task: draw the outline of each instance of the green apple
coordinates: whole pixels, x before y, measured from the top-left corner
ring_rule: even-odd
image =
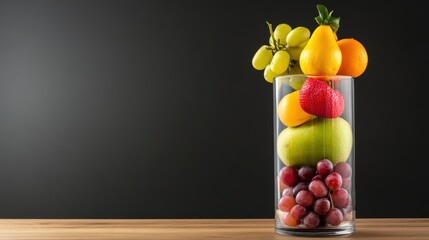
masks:
[[[315,166],[319,160],[326,159],[331,160],[334,165],[339,162],[343,162],[347,160],[351,152],[353,141],[353,134],[350,124],[342,118],[338,117],[339,118],[315,118],[308,122],[297,127],[290,127],[283,130],[279,135],[277,139],[277,153],[279,158],[288,166],[297,166],[297,167],[305,165]]]

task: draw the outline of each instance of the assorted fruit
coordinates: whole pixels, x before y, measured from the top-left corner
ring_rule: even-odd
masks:
[[[368,57],[366,49],[357,39],[351,38],[338,39],[337,32],[339,28],[340,18],[332,15],[333,11],[329,12],[325,6],[321,4],[317,4],[317,9],[319,14],[315,19],[319,25],[311,32],[308,27],[300,26],[293,28],[289,25],[285,23],[278,24],[273,32],[271,24],[267,22],[270,34],[268,44],[261,46],[254,55],[252,61],[252,65],[255,69],[264,71],[264,78],[267,82],[272,83],[275,77],[294,74],[319,75],[331,76],[338,75],[350,76],[356,78],[363,74],[368,64]]]
[[[276,111],[281,130],[276,139],[276,151],[279,162],[280,169],[277,175],[278,199],[277,219],[286,227],[316,228],[321,227],[335,227],[353,219],[353,209],[351,189],[352,181],[351,153],[353,146],[353,130],[347,119],[351,119],[346,110],[346,101],[341,90],[341,78],[348,77],[357,78],[363,74],[368,64],[368,57],[365,47],[355,38],[338,38],[337,34],[340,18],[332,15],[333,11],[329,12],[325,6],[318,4],[317,9],[319,14],[315,19],[318,25],[313,32],[303,26],[292,27],[284,23],[278,24],[273,32],[271,24],[267,22],[270,34],[268,44],[261,46],[252,59],[252,64],[255,69],[263,71],[266,82],[273,83],[278,76],[291,75],[287,82],[289,89],[285,95],[279,97]]]

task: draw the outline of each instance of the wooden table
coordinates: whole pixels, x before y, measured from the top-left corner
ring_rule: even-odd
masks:
[[[143,220],[112,220],[108,219],[104,220],[78,219],[74,220],[66,219],[59,220],[29,219],[0,219],[0,239],[17,240],[29,239],[46,240],[54,239],[59,240],[65,239],[70,240],[76,239],[83,240],[89,239],[108,240],[118,239],[141,240],[156,240],[161,239],[182,240],[211,239],[246,240],[285,239],[315,239],[313,238],[301,238],[278,235],[274,233],[274,224],[272,219],[206,219],[178,220],[174,219],[156,220],[149,219]],[[399,218],[395,219],[357,219],[357,230],[353,235],[345,237],[323,238],[324,239],[396,239],[400,240],[429,239],[429,218],[412,219]]]

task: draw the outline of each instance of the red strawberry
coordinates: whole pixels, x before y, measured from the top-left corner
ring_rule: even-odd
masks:
[[[339,116],[343,113],[344,109],[344,99],[342,95],[339,91],[333,89],[328,85],[326,81],[312,78],[308,78],[304,83],[301,88],[299,93],[299,99],[301,108],[306,112],[312,115],[327,118],[335,118]]]

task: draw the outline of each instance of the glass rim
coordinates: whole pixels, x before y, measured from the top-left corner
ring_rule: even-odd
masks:
[[[299,77],[314,78],[324,80],[334,80],[351,79],[355,79],[351,76],[347,75],[326,75],[308,74],[289,74],[287,75],[283,75],[274,77],[274,81],[278,79],[290,78],[295,77]]]

